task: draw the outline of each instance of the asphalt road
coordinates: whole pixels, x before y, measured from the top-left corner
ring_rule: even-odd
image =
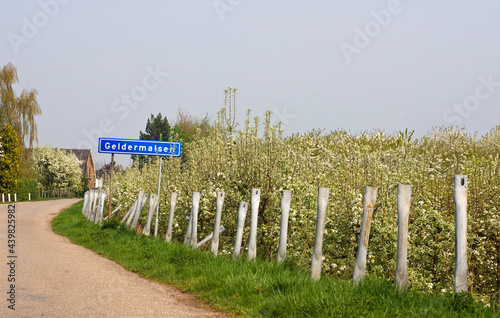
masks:
[[[194,296],[182,292],[172,287],[153,282],[125,270],[121,266],[82,247],[71,243],[65,238],[53,233],[49,221],[63,209],[78,201],[74,199],[49,201],[15,203],[15,210],[4,204],[0,205],[0,291],[0,317],[230,317],[224,313],[214,311],[207,305],[196,300]],[[9,230],[12,235],[9,242]]]

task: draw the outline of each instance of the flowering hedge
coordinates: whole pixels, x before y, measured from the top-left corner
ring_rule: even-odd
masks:
[[[82,175],[83,173],[80,167],[81,161],[73,154],[68,154],[59,148],[53,149],[47,145],[45,146],[38,146],[33,151],[31,162],[34,170],[41,185],[50,188],[65,188],[69,191],[78,192],[82,191]]]
[[[220,189],[226,193],[221,224],[226,228],[220,239],[222,253],[232,254],[235,235],[239,201],[250,201],[251,188],[261,188],[261,199],[258,224],[258,253],[262,258],[275,259],[279,242],[280,210],[280,190],[287,189],[292,191],[287,255],[303,266],[309,266],[313,247],[316,219],[317,187],[330,187],[323,251],[324,255],[323,271],[334,277],[350,279],[354,265],[361,223],[363,186],[374,186],[379,189],[369,241],[367,272],[377,276],[392,279],[395,271],[397,236],[396,196],[398,183],[412,185],[408,252],[409,288],[427,291],[453,291],[454,269],[454,220],[453,175],[458,174],[468,175],[469,185],[468,224],[468,262],[470,290],[485,297],[494,296],[500,287],[500,125],[483,137],[467,135],[463,130],[452,127],[435,129],[429,135],[416,140],[407,131],[388,135],[381,131],[352,135],[344,131],[325,133],[317,131],[283,137],[279,126],[271,125],[271,113],[267,112],[261,134],[258,118],[248,118],[241,130],[226,127],[223,117],[216,122],[212,131],[204,138],[196,138],[184,147],[183,159],[171,158],[163,160],[160,206],[160,234],[165,234],[168,215],[170,192],[178,192],[178,196],[173,231],[174,240],[183,241],[191,208],[191,192],[201,191],[198,234],[201,239],[213,231],[216,193]],[[133,166],[115,177],[113,188],[113,205],[123,204],[122,216],[135,200],[139,189],[151,194],[157,192],[158,162],[152,162],[141,170]],[[247,216],[246,238],[249,231]],[[140,222],[145,223],[145,212]]]

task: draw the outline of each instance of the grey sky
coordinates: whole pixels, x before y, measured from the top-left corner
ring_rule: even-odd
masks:
[[[109,161],[109,155],[98,155],[95,143],[98,136],[129,138],[137,138],[151,113],[161,113],[173,121],[179,108],[202,118],[207,113],[213,120],[223,101],[223,91],[229,86],[237,88],[238,117],[242,121],[248,108],[252,109],[252,114],[262,116],[268,108],[276,113],[274,119],[284,121],[286,134],[322,128],[328,131],[342,128],[353,133],[380,128],[390,133],[408,128],[420,136],[437,126],[459,125],[483,134],[500,124],[500,0],[443,1],[266,1],[244,0],[137,1],[41,0],[37,1],[0,1],[0,66],[11,62],[17,69],[21,84],[15,87],[18,93],[24,88],[38,90],[43,115],[38,118],[39,143],[68,148],[91,145],[96,161]],[[129,156],[115,156],[120,164],[129,164]]]

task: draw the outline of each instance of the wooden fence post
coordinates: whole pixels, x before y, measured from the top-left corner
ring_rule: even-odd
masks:
[[[256,243],[257,237],[257,232],[258,210],[260,202],[260,189],[252,189],[251,200],[251,214],[250,235],[249,239],[248,258],[249,261],[253,260],[256,256],[257,252],[257,247]]]
[[[353,279],[354,284],[358,284],[364,278],[366,270],[366,260],[367,252],[370,230],[376,198],[377,188],[373,187],[365,187],[365,192],[363,204],[363,213],[359,244],[355,266],[354,268]]]
[[[454,180],[455,217],[456,226],[455,255],[455,293],[465,292],[468,290],[467,271],[467,176],[463,175],[455,175]]]
[[[329,188],[319,187],[318,192],[317,213],[316,230],[314,246],[312,255],[311,266],[311,278],[316,281],[320,279],[321,273],[322,253],[322,249],[324,229],[326,213],[329,195]]]
[[[239,207],[238,215],[238,219],[236,235],[234,250],[233,255],[234,258],[240,257],[241,249],[242,238],[243,234],[245,221],[247,213],[248,207],[248,206],[247,202],[240,202]]]
[[[410,206],[411,204],[411,186],[399,184],[398,186],[397,199],[398,221],[397,253],[395,276],[395,285],[398,290],[403,290],[407,288],[408,277],[407,262],[408,226]]]
[[[279,263],[283,262],[286,257],[286,253],[287,235],[288,229],[289,213],[291,201],[291,190],[282,190],[281,193],[281,213],[280,232],[279,245],[278,249],[277,262]]]
[[[223,206],[225,193],[223,192],[218,191],[217,193],[216,210],[213,235],[211,242],[211,252],[215,255],[219,254],[218,253],[219,243],[219,236],[221,217],[222,208]]]
[[[165,240],[165,242],[170,242],[172,237],[173,220],[174,216],[175,207],[177,199],[177,193],[173,192],[171,193],[170,202],[170,208],[169,217],[167,225],[167,230]]]

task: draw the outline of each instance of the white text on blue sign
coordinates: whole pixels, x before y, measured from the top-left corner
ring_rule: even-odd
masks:
[[[181,155],[181,142],[156,141],[132,139],[99,138],[98,153],[105,153],[127,154],[146,155],[171,156],[178,157]]]

